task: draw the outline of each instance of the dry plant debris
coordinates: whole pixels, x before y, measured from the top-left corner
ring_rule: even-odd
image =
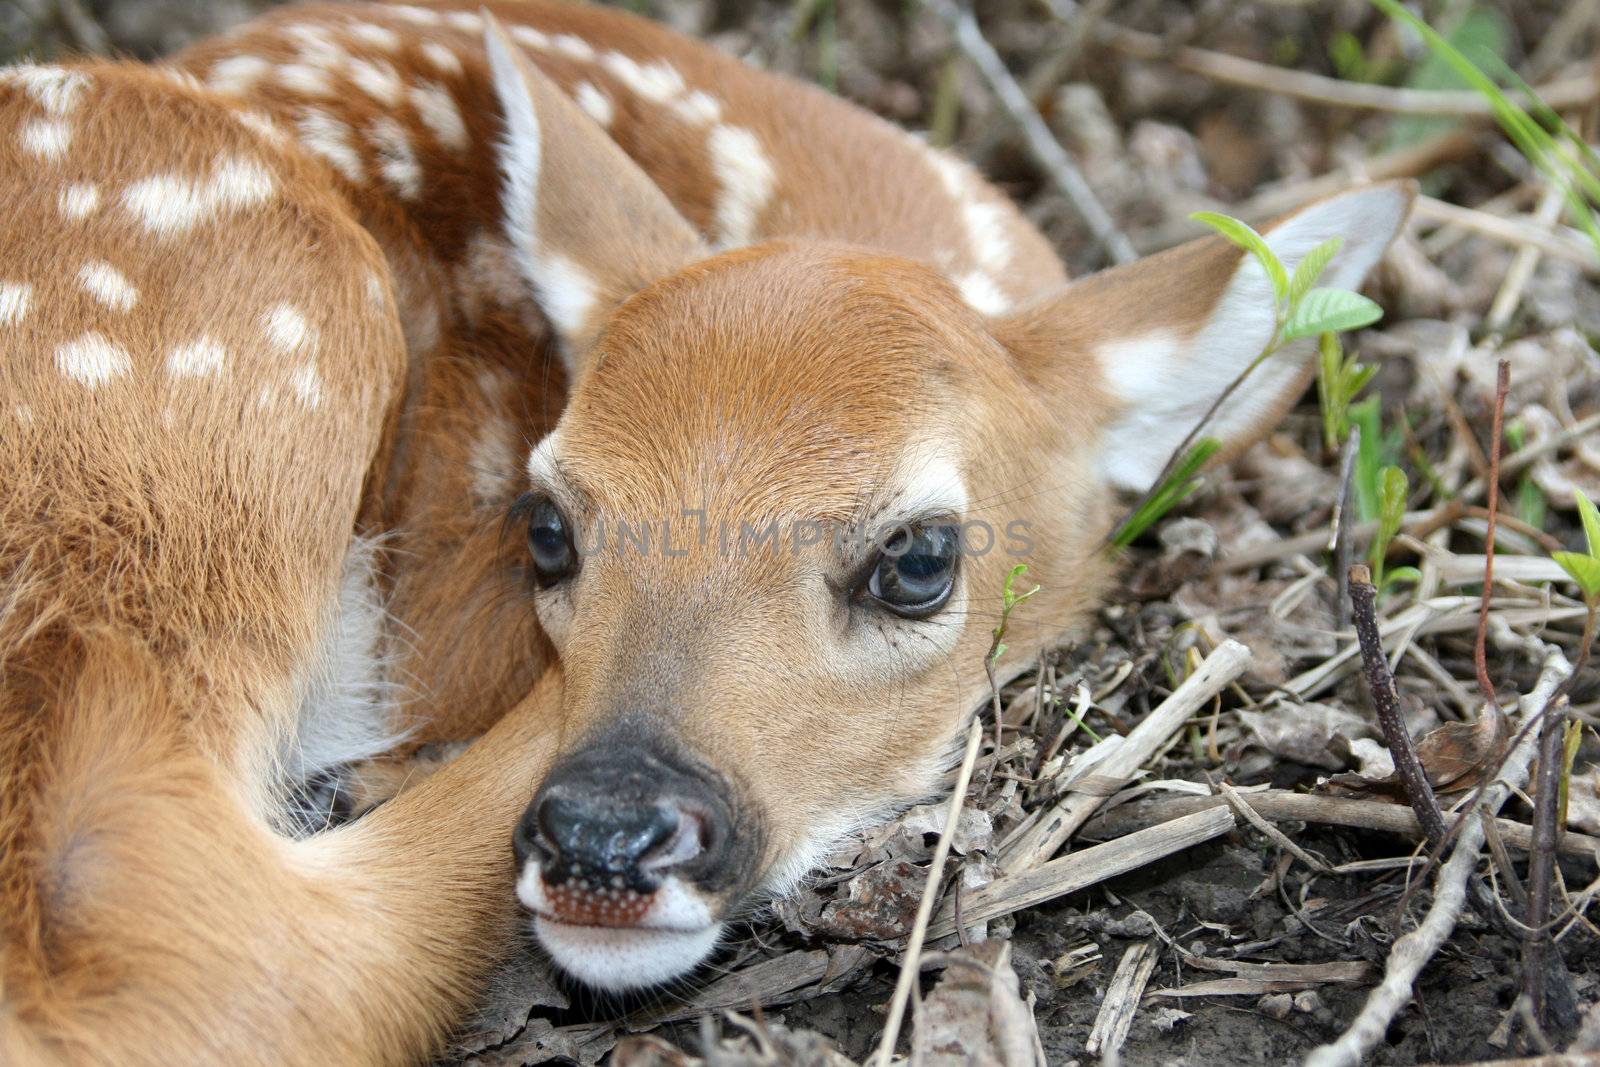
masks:
[[[1530,793],[1534,706],[1578,657],[1586,609],[1550,551],[1581,548],[1576,494],[1600,497],[1600,261],[1549,179],[1497,133],[1484,98],[1442,75],[1423,49],[1362,1],[996,0],[966,9],[875,0],[631,0],[630,6],[755,62],[818,82],[971,158],[1025,206],[1079,273],[1199,235],[1192,211],[1220,211],[1256,224],[1363,177],[1419,177],[1427,194],[1369,292],[1388,314],[1344,346],[1377,373],[1351,409],[1360,444],[1329,449],[1315,395],[1128,552],[1123,588],[1087,633],[1003,690],[998,738],[987,724],[938,881],[898,1053],[923,1063],[1294,1062],[1324,1044],[1313,1063],[1570,1062],[1600,1046],[1600,740],[1600,676],[1592,665],[1570,679],[1566,715],[1577,725],[1552,852],[1549,939],[1555,984],[1576,1013],[1531,1027],[1517,999],[1536,790]],[[806,889],[757,916],[701,981],[643,1002],[596,1004],[552,978],[534,953],[514,953],[443,1063],[782,1064],[840,1067],[873,1059],[949,808],[938,801],[864,833],[830,859]],[[1588,0],[1454,0],[1416,5],[1449,33],[1495,52],[1591,141],[1595,133],[1600,6]],[[32,0],[0,7],[0,51],[87,49],[153,57],[268,6],[260,0]],[[1360,498],[1387,463],[1409,473],[1404,513],[1384,552],[1387,571],[1408,577],[1373,589],[1372,615],[1399,717],[1448,829],[1433,865],[1372,708],[1358,640],[1346,621],[1339,555],[1366,558],[1381,522]],[[1492,438],[1500,359],[1512,366],[1501,442]],[[1480,607],[1487,611],[1486,700],[1473,651]],[[1493,581],[1484,588],[1489,521],[1497,522]]]

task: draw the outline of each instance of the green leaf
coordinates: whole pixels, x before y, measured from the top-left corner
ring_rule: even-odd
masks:
[[[1575,490],[1579,513],[1586,537],[1588,552],[1591,557],[1600,560],[1600,513],[1593,502],[1580,490]]]
[[[1422,575],[1420,570],[1413,566],[1402,566],[1395,568],[1387,573],[1384,580],[1386,585],[1392,585],[1404,582],[1414,584],[1420,582]]]
[[[1573,579],[1578,585],[1586,601],[1600,596],[1600,558],[1573,552],[1563,551],[1552,553],[1552,557]]]
[[[1395,466],[1389,466],[1384,468],[1381,474],[1381,505],[1380,518],[1382,529],[1389,531],[1391,537],[1398,531],[1402,522],[1409,488],[1408,478],[1402,469]]]
[[[1287,298],[1289,290],[1289,278],[1284,265],[1262,236],[1245,222],[1226,215],[1214,212],[1198,212],[1191,215],[1191,219],[1207,225],[1236,245],[1248,251],[1260,262],[1272,285],[1276,299],[1280,303]]]
[[[1289,284],[1287,300],[1291,316],[1342,246],[1344,238],[1336,236],[1320,244],[1307,253],[1296,266]]]
[[[1381,309],[1376,303],[1354,292],[1329,288],[1315,288],[1306,293],[1286,325],[1282,337],[1284,341],[1329,332],[1341,332],[1362,327],[1377,321],[1382,315]]]

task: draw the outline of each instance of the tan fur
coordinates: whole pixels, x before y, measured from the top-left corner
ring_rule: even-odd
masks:
[[[287,8],[178,58],[212,93],[127,65],[87,64],[67,151],[46,162],[16,132],[42,112],[23,84],[0,78],[0,200],[16,208],[0,236],[0,281],[34,285],[21,325],[0,325],[0,1063],[397,1063],[427,1055],[505,946],[515,918],[508,833],[551,759],[623,714],[651,714],[734,783],[778,870],[850,824],[927,791],[977,698],[1004,575],[1019,559],[998,550],[963,560],[958,603],[935,632],[866,614],[840,596],[850,565],[828,546],[742,558],[696,542],[683,551],[594,557],[564,594],[529,592],[522,536],[505,518],[531,447],[555,430],[552,491],[580,517],[675,522],[696,508],[708,524],[896,518],[896,494],[936,455],[964,482],[964,519],[1026,524],[1034,599],[1012,622],[1010,666],[1072,629],[1105,589],[1112,496],[1095,466],[1106,428],[1122,411],[1100,348],[1156,326],[1188,338],[1209,319],[1240,257],[1212,242],[1071,286],[1045,240],[977,176],[868,114],[622,14],[537,0],[489,4],[519,48],[519,77],[538,107],[545,151],[534,218],[509,218],[497,148],[508,128],[487,67],[478,4],[462,1],[402,9],[373,3]],[[322,647],[352,534],[382,538],[392,675],[407,689],[394,726],[411,730],[400,750],[484,734],[477,744],[353,825],[297,842],[273,831],[275,783],[308,660]],[[139,231],[116,197],[151,172],[207,175],[221,152],[246,155],[271,173],[273,196],[163,238]],[[578,268],[596,298],[577,326],[544,321],[552,294],[531,288],[506,238],[520,227]],[[115,341],[128,363],[93,386],[60,371],[60,346],[92,330]],[[316,331],[316,389],[262,323],[276,305],[293,306]],[[169,354],[203,332],[228,350],[222,373],[173,377]],[[131,310],[75,281],[88,256],[116,267],[139,292]],[[95,182],[105,200],[83,219],[65,223],[58,198],[68,182]],[[581,111],[585,84],[609,102],[605,132]],[[398,791],[414,767],[375,767],[376,792]]]

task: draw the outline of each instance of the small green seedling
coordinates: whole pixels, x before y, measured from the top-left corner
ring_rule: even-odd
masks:
[[[1112,543],[1118,547],[1127,547],[1167,513],[1198,489],[1203,482],[1197,474],[1220,448],[1220,442],[1212,438],[1201,438],[1146,497],[1136,510],[1127,518],[1113,536]]]
[[[1377,367],[1368,367],[1358,362],[1352,354],[1346,356],[1336,334],[1326,333],[1321,336],[1317,381],[1319,402],[1323,422],[1325,447],[1331,452],[1338,450],[1350,433],[1350,410],[1355,398],[1376,374]]]
[[[1012,611],[1016,607],[1039,591],[1040,587],[1036,585],[1025,592],[1019,593],[1015,592],[1015,582],[1027,569],[1027,564],[1018,564],[1008,573],[1003,586],[1003,603],[1000,623],[993,629],[993,641],[988,661],[991,670],[1006,649],[1004,638]]]
[[[1402,525],[1409,492],[1409,481],[1404,471],[1396,466],[1385,466],[1378,476],[1379,492],[1378,518],[1379,530],[1372,543],[1369,555],[1373,584],[1380,590],[1397,581],[1408,580],[1414,581],[1420,578],[1420,572],[1410,567],[1397,568],[1385,575],[1385,561],[1389,547]]]
[[[1262,351],[1228,389],[1229,393],[1267,359],[1295,340],[1354,329],[1373,323],[1381,317],[1381,309],[1372,301],[1352,291],[1315,285],[1343,244],[1336,236],[1307,252],[1291,272],[1262,235],[1244,221],[1216,212],[1199,212],[1190,216],[1249,253],[1261,266],[1272,287],[1274,306],[1274,328]],[[1113,532],[1112,545],[1124,548],[1199,487],[1198,472],[1221,446],[1216,440],[1191,436],[1177,451],[1177,456],[1133,513]]]
[[[1592,501],[1580,491],[1576,492],[1579,513],[1587,542],[1587,553],[1563,551],[1553,553],[1552,557],[1573,580],[1577,585],[1586,604],[1593,609],[1600,605],[1600,513]]]

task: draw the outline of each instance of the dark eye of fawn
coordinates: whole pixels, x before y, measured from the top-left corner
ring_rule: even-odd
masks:
[[[948,601],[954,586],[960,539],[958,526],[950,524],[903,528],[887,541],[867,581],[864,594],[892,612],[907,618],[926,618],[941,609]]]
[[[528,541],[536,583],[542,588],[547,588],[570,576],[577,568],[578,558],[566,519],[555,503],[548,498],[537,498],[528,507]]]

